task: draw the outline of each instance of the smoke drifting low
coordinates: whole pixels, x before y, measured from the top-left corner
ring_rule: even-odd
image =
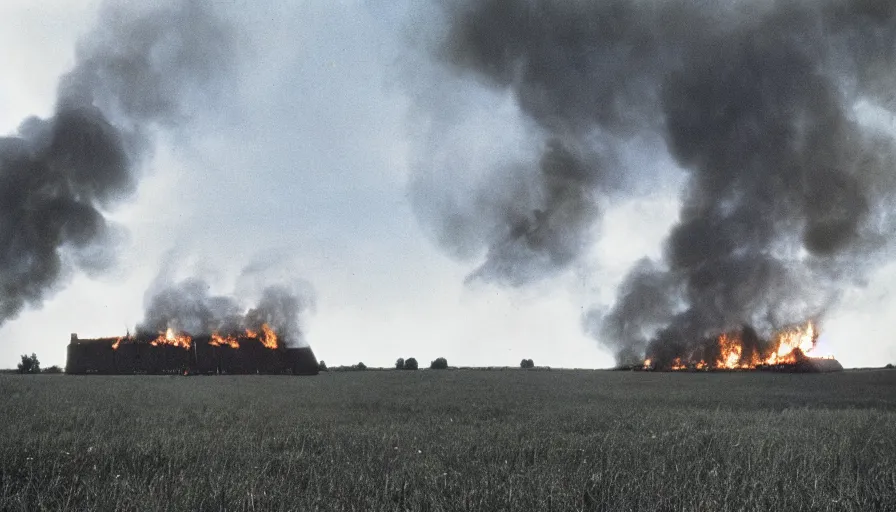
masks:
[[[706,3],[686,0],[579,2],[543,0],[483,0],[445,7],[448,29],[437,55],[444,64],[512,94],[520,109],[539,129],[531,144],[543,148],[541,161],[522,183],[483,186],[475,208],[450,211],[434,224],[447,248],[459,244],[449,233],[476,233],[485,261],[473,276],[518,285],[558,272],[578,260],[589,244],[604,198],[637,188],[645,173],[614,166],[617,147],[637,136],[656,135],[665,141],[665,149],[688,175],[678,222],[667,236],[661,261],[643,260],[632,268],[612,305],[585,315],[586,327],[624,363],[638,362],[646,355],[671,358],[711,335],[751,326],[759,337],[788,324],[822,316],[836,301],[839,289],[861,279],[871,266],[880,262],[892,244],[896,161],[892,133],[881,132],[862,119],[861,105],[875,112],[896,113],[896,6],[885,0],[805,0]],[[504,201],[508,190],[523,189],[532,201]],[[513,154],[505,165],[515,165]]]
[[[283,285],[265,286],[256,305],[245,308],[234,296],[214,296],[209,294],[209,286],[203,279],[191,278],[159,288],[147,297],[147,303],[144,319],[137,328],[138,333],[154,335],[165,332],[169,328],[179,333],[186,333],[192,336],[215,333],[230,334],[252,330],[260,333],[263,324],[270,326],[287,347],[308,346],[302,326],[302,317],[314,306],[314,297],[310,286],[290,287]]]
[[[75,67],[60,80],[54,116],[46,119],[31,118],[24,121],[15,135],[0,139],[0,325],[19,314],[26,305],[37,305],[58,286],[68,270],[95,272],[107,268],[115,261],[115,245],[123,232],[106,219],[108,209],[135,190],[139,177],[138,166],[151,147],[150,132],[155,127],[173,127],[187,116],[186,102],[210,90],[230,65],[232,50],[232,31],[199,2],[188,1],[137,12],[107,4],[100,13],[98,26],[78,44]]]

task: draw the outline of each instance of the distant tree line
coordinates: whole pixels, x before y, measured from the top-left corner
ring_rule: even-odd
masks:
[[[62,373],[62,369],[58,366],[54,365],[44,369],[41,368],[39,359],[34,352],[30,356],[26,354],[21,355],[21,361],[17,366],[18,373],[23,374],[37,374],[41,373],[56,374]]]
[[[399,370],[418,370],[418,362],[415,358],[411,357],[406,360],[402,358],[398,358],[395,364],[395,368]]]
[[[40,363],[36,355],[33,352],[30,356],[23,354],[21,357],[21,361],[18,365],[18,369],[19,373],[26,374],[33,374],[41,372]]]
[[[418,370],[419,364],[416,358],[411,357],[409,358],[399,358],[395,361],[394,368],[397,370]],[[446,358],[442,357],[438,357],[430,363],[429,368],[435,370],[443,370],[448,369],[448,363]],[[367,367],[362,361],[356,364],[349,366],[339,366],[332,369],[336,371],[360,371],[367,370]],[[522,359],[520,363],[520,368],[525,369],[531,369],[535,367],[533,359]],[[325,362],[321,359],[319,366],[319,371],[327,371],[329,370]]]

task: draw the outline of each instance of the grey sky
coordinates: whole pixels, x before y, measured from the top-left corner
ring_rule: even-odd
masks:
[[[233,84],[214,107],[197,109],[181,127],[156,133],[136,194],[109,212],[129,233],[115,267],[96,277],[73,272],[40,307],[32,307],[1,327],[0,368],[13,366],[21,353],[37,352],[44,364],[63,364],[69,332],[90,336],[118,334],[142,321],[145,292],[165,265],[176,278],[203,277],[217,294],[243,290],[238,277],[248,265],[263,265],[283,280],[306,280],[315,291],[315,308],[307,315],[304,334],[319,357],[332,364],[390,365],[397,357],[415,357],[423,361],[445,355],[452,364],[489,365],[516,364],[524,357],[552,366],[608,367],[614,358],[582,331],[582,312],[611,304],[616,286],[633,262],[643,256],[659,257],[660,243],[677,216],[682,174],[652,138],[642,139],[620,149],[620,164],[658,178],[623,197],[610,198],[583,254],[564,270],[536,282],[516,286],[464,280],[484,263],[483,246],[444,248],[428,211],[449,198],[469,198],[490,175],[490,162],[537,157],[530,144],[540,137],[512,95],[434,61],[424,45],[442,31],[436,9],[400,3],[378,5],[361,1],[288,3],[281,0],[254,2],[217,0],[217,8],[240,32]],[[0,62],[6,78],[0,85],[0,133],[13,133],[23,118],[52,112],[58,77],[72,66],[77,38],[91,30],[100,3],[70,0],[38,5],[22,0],[0,5]],[[892,268],[883,267],[870,277],[868,286],[848,290],[841,305],[825,320],[821,351],[835,353],[846,366],[873,365],[896,359],[893,331]],[[456,181],[442,179],[446,172],[462,173]],[[409,191],[425,189],[423,203]],[[433,144],[433,134],[447,138]]]

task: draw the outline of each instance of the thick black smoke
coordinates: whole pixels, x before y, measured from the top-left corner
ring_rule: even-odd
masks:
[[[894,140],[862,120],[860,111],[896,111],[896,3],[880,0],[812,0],[719,2],[612,0],[589,2],[557,0],[482,0],[445,8],[449,26],[439,58],[513,94],[518,106],[545,134],[544,162],[559,151],[565,158],[562,193],[550,194],[551,182],[538,179],[511,186],[539,190],[539,206],[527,217],[513,204],[470,212],[453,212],[449,219],[504,228],[454,231],[481,233],[487,259],[476,275],[516,284],[532,277],[513,273],[533,260],[543,262],[544,274],[569,266],[587,246],[602,196],[622,192],[640,177],[611,168],[614,143],[652,132],[664,138],[667,151],[688,174],[678,222],[665,241],[662,261],[639,261],[622,284],[612,307],[586,315],[586,328],[617,354],[618,362],[633,362],[650,355],[671,357],[712,334],[753,325],[760,336],[775,328],[821,315],[835,302],[838,288],[861,276],[883,253],[894,230]],[[482,190],[485,197],[507,197],[501,186]],[[557,215],[567,209],[588,214]]]
[[[156,126],[173,126],[186,116],[185,102],[197,100],[227,67],[233,50],[231,30],[198,2],[186,1],[172,5],[137,12],[108,5],[101,10],[98,27],[78,44],[75,67],[60,80],[55,114],[47,119],[29,118],[22,123],[16,135],[0,139],[0,325],[18,314],[27,304],[38,305],[69,270],[98,271],[114,262],[114,243],[120,229],[106,221],[106,210],[134,191],[138,178],[136,169],[149,147],[149,131]]]
[[[156,335],[170,328],[176,332],[194,335],[207,335],[212,333],[231,334],[243,332],[248,329],[258,332],[264,323],[270,326],[287,347],[307,346],[302,325],[303,316],[314,306],[313,293],[309,286],[293,287],[274,285],[265,287],[255,305],[245,308],[234,296],[215,296],[209,294],[209,286],[203,279],[191,278],[159,288],[148,295],[144,319],[137,328],[138,334]]]
[[[476,279],[495,280],[516,286],[523,284],[555,269],[564,267],[574,261],[587,242],[585,233],[599,215],[598,199],[592,192],[592,181],[596,180],[594,168],[589,168],[581,154],[556,138],[547,142],[536,171],[528,181],[504,184],[512,191],[510,196],[496,200],[484,194],[477,217],[485,212],[498,215],[489,228],[490,239],[484,264],[467,277],[468,281]]]

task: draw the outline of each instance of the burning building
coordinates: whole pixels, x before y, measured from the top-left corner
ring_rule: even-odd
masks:
[[[283,284],[265,286],[255,305],[246,308],[235,296],[209,295],[209,285],[201,279],[191,278],[176,282],[165,281],[163,273],[148,295],[144,319],[136,328],[136,334],[113,338],[81,339],[72,333],[65,372],[73,374],[273,374],[317,375],[319,363],[305,338],[301,322],[302,314],[314,303],[311,289]]]
[[[660,336],[657,341],[648,346],[647,357],[642,364],[633,369],[670,371],[705,370],[756,370],[798,372],[825,372],[843,370],[842,365],[831,356],[817,357],[812,355],[817,343],[819,333],[814,323],[808,323],[779,331],[768,339],[761,338],[754,329],[746,326],[739,331],[727,332],[703,339],[701,343],[682,345],[674,343]]]
[[[265,323],[259,331],[246,330],[242,332],[224,335],[217,333],[194,336],[174,332],[171,328],[155,337],[145,334],[113,338],[81,339],[73,332],[68,348],[66,374],[271,374],[316,375],[318,371],[318,362],[310,346],[289,347],[281,343],[273,330]]]
[[[863,287],[870,272],[892,261],[896,223],[896,142],[892,121],[896,112],[896,4],[890,0],[824,0],[772,2],[701,2],[689,0],[574,2],[559,0],[481,0],[452,2],[444,10],[445,29],[433,38],[434,59],[455,77],[502,116],[480,115],[480,101],[459,102],[421,94],[420,106],[440,122],[429,123],[424,154],[411,179],[411,200],[422,225],[449,255],[475,264],[467,278],[517,288],[587,274],[590,265],[607,263],[594,287],[596,303],[583,314],[583,329],[614,356],[619,367],[663,369],[835,368],[835,360],[809,358],[806,348],[780,341],[777,331],[837,312],[845,291]],[[610,292],[618,254],[597,242],[610,234],[659,246],[634,262]],[[664,208],[677,201],[677,214],[641,212],[610,215],[641,204]],[[668,227],[661,240],[654,237],[647,225]],[[424,83],[441,96],[447,89],[436,81]]]

